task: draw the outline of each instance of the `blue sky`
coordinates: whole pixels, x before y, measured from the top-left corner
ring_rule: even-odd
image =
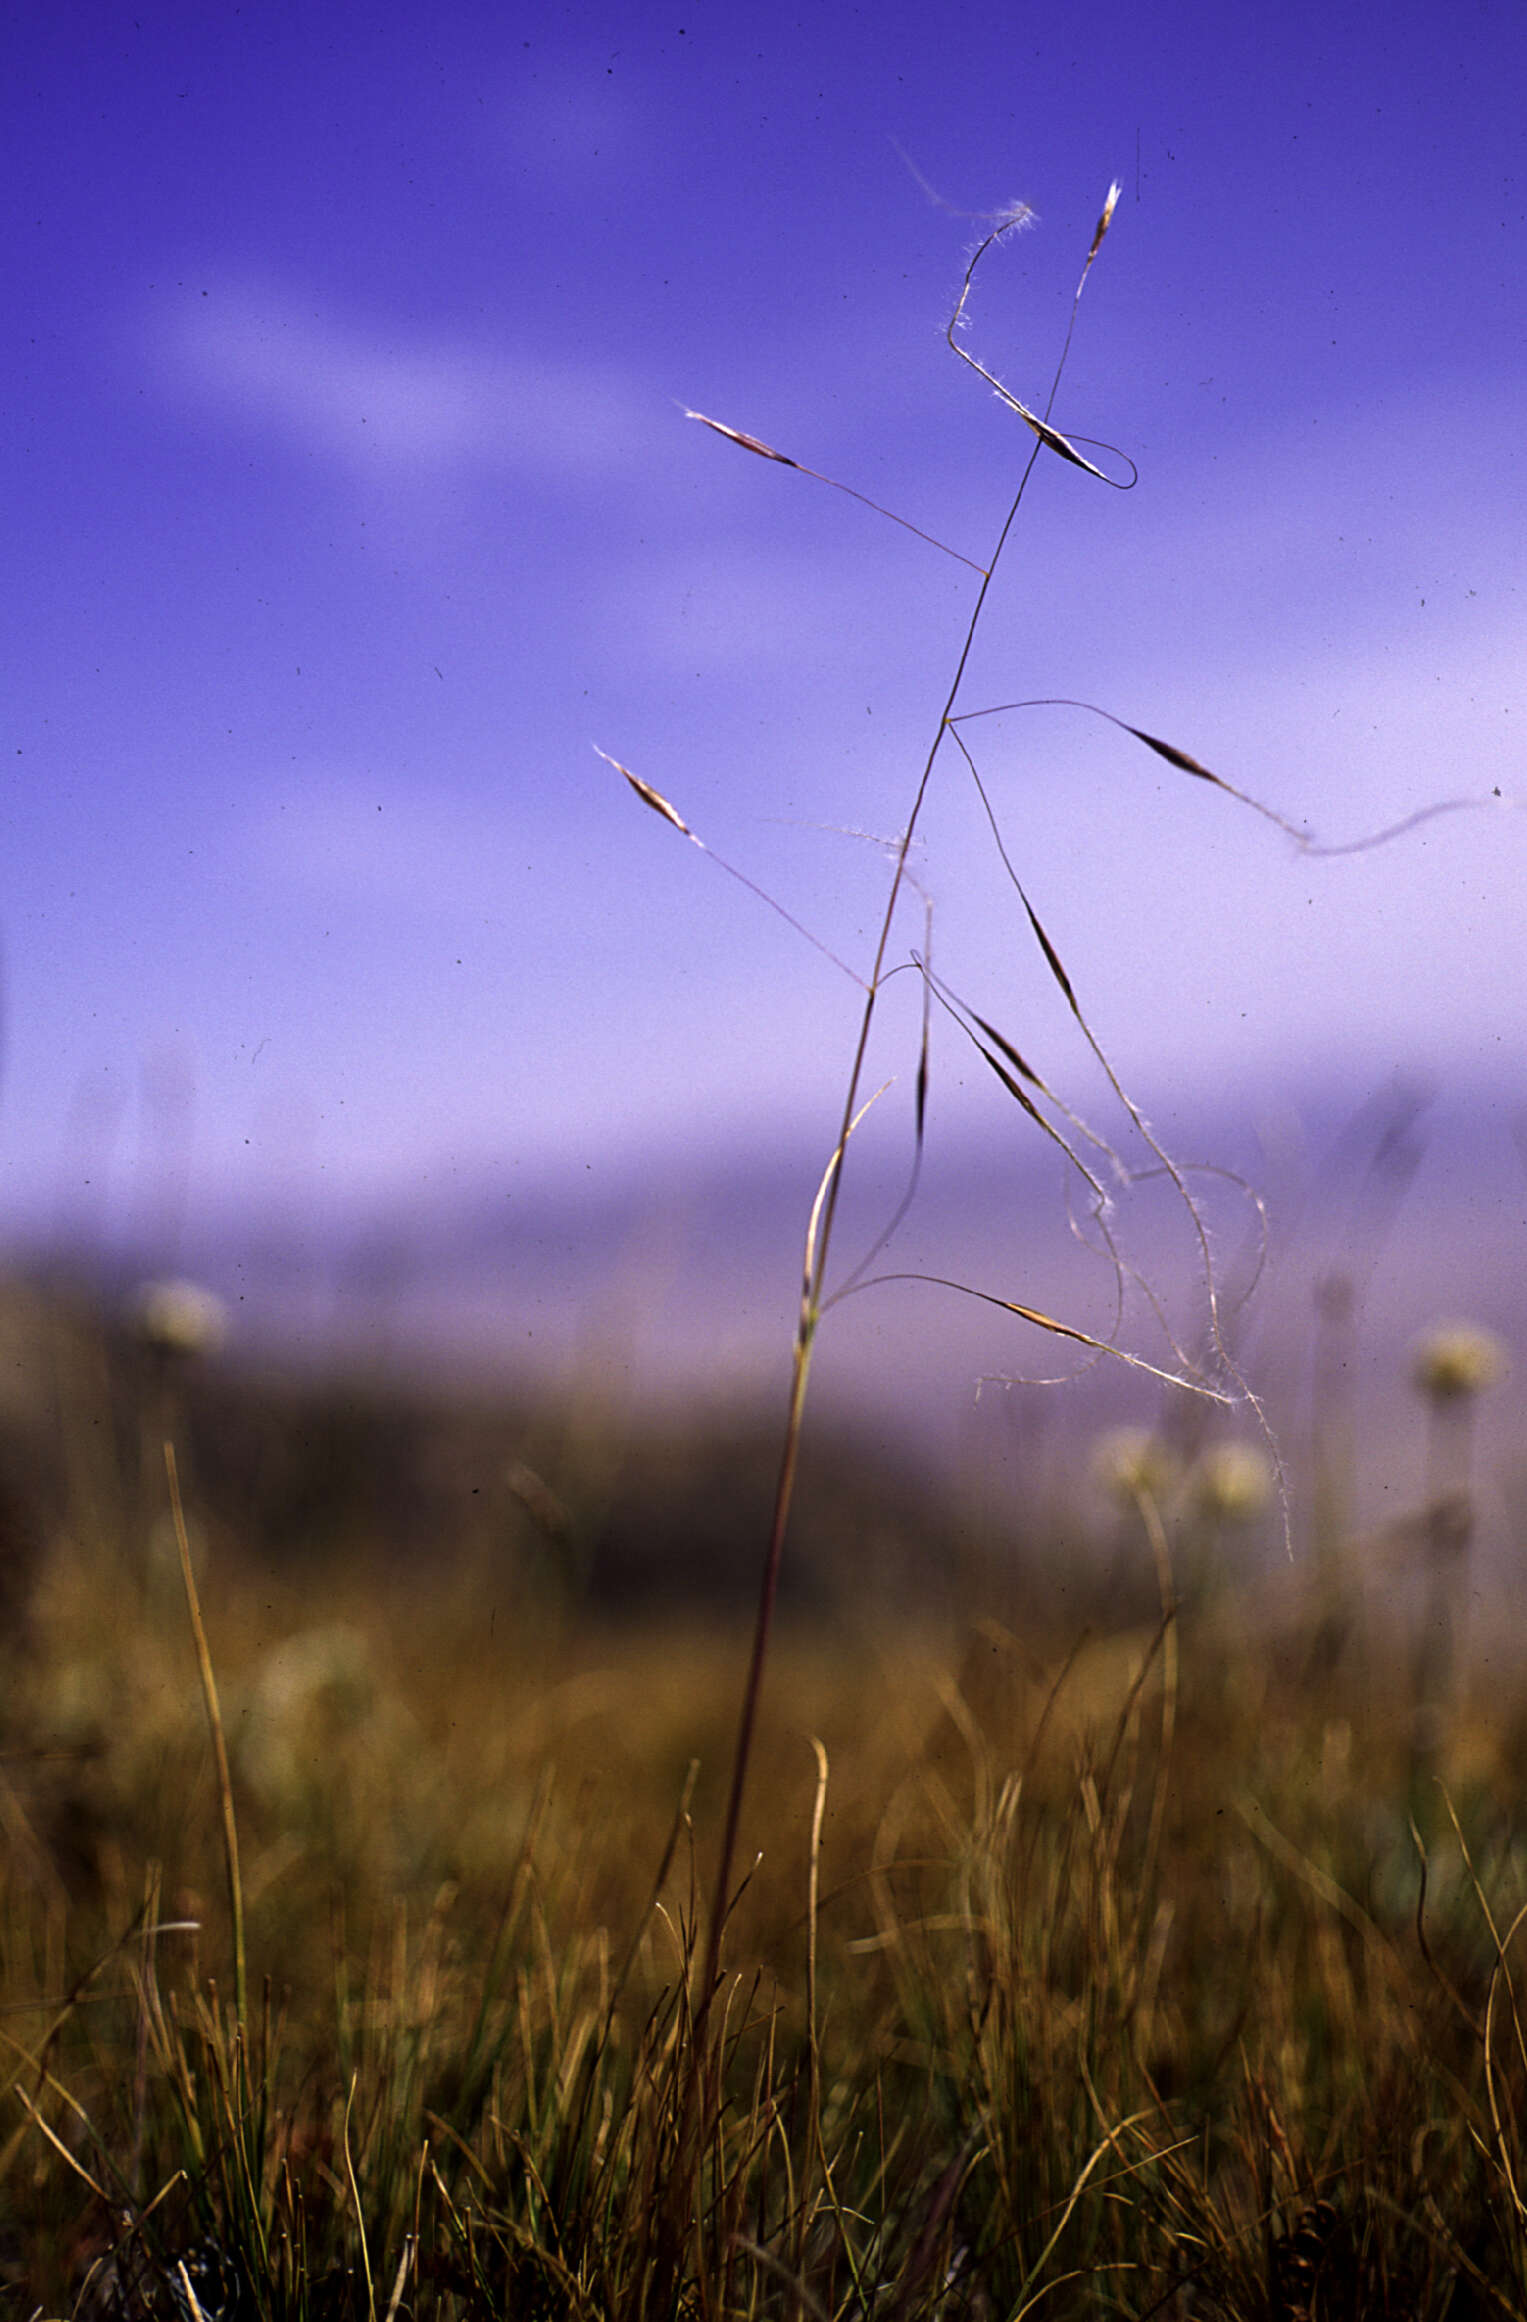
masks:
[[[1123,195],[1089,285],[1055,420],[1139,463],[1131,495],[1044,458],[980,635],[963,704],[1078,695],[1173,740],[1325,839],[1350,838],[1443,797],[1504,795],[1371,855],[1320,863],[1097,722],[1059,709],[982,722],[978,756],[1015,862],[1121,1072],[1159,1120],[1217,1090],[1272,1093],[1336,1071],[1372,1084],[1397,1065],[1511,1082],[1527,1060],[1522,779],[1523,14],[1515,5],[1096,8],[444,6],[18,8],[9,17],[4,478],[4,1123],[12,1217],[130,1216],[144,1184],[173,1166],[198,1207],[436,1193],[482,1174],[685,1169],[697,1155],[774,1140],[828,1143],[857,1012],[855,985],[637,803],[593,752],[597,742],[668,796],[700,834],[860,970],[971,601],[972,574],[842,497],[685,423],[685,405],[764,438],[984,561],[1028,449],[1021,427],[942,340],[980,213],[1021,197],[1038,221],[984,264],[965,344],[1029,402],[1042,401],[1106,187]],[[941,969],[1063,1088],[1091,1072],[1016,917],[967,779],[941,763],[918,869]],[[901,977],[875,1066],[908,1079],[917,995]],[[952,1037],[935,1065],[950,1122],[986,1097]]]

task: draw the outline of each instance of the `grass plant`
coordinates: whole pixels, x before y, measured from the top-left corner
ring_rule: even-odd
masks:
[[[878,1011],[892,973],[924,802],[945,771],[974,783],[1029,933],[1130,1128],[1184,1206],[1207,1286],[1201,1328],[1149,1353],[974,1284],[948,1284],[1094,1360],[1121,1359],[1154,1385],[1258,1414],[1192,1189],[1122,1087],[1005,845],[977,757],[984,706],[964,699],[971,652],[1039,459],[1117,483],[1115,457],[1052,424],[1070,331],[1045,398],[1026,405],[961,343],[976,274],[1028,213],[997,218],[970,257],[947,338],[1032,439],[973,590],[892,866],[831,1151],[808,1223],[786,1428],[744,1679],[731,1628],[582,1619],[510,1573],[504,1628],[483,1621],[481,1563],[390,1572],[334,1557],[279,1571],[253,1538],[198,1575],[172,1448],[165,1473],[188,1623],[171,1627],[141,1572],[142,1476],[123,1491],[128,1519],[53,1543],[10,1685],[0,1777],[0,2311],[94,2322],[560,2317],[619,2322],[1148,2316],[1289,2322],[1300,2316],[1527,2317],[1527,2046],[1517,1989],[1527,1906],[1527,1854],[1512,1822],[1512,1769],[1527,1728],[1527,1670],[1448,1668],[1455,1705],[1416,1807],[1408,1640],[1378,1617],[1315,1651],[1343,1541],[1323,1536],[1320,1590],[1199,1584],[1227,1524],[1254,1517],[1267,1469],[1136,1437],[1105,1448],[1110,1488],[1156,1591],[1155,1612],[1119,1631],[1097,1586],[1091,1623],[943,1607],[893,1626],[781,1620],[779,1592],[819,1325],[838,1300],[891,1280],[894,1220],[856,1267],[831,1271]],[[922,1150],[933,1016],[946,1010],[1032,1130],[1063,1152],[1104,1259],[1126,1280],[1109,1194],[1127,1169],[993,1020],[933,975],[924,942],[911,1181]],[[518,1453],[511,1493],[555,1551],[572,1497]],[[1185,750],[1102,710],[1132,741],[1207,790],[1256,806]],[[811,478],[815,472],[736,427],[702,422],[738,449]],[[620,765],[641,802],[702,846],[666,795]],[[1085,259],[1071,324],[1115,214],[1111,189]]]
[[[1049,455],[1116,489],[1131,489],[1136,473],[1125,455],[1086,445],[1128,472],[1111,475],[1051,422],[1085,291],[1113,221],[1121,187],[1108,188],[1073,297],[1067,331],[1041,408],[1026,404],[962,344],[978,270],[994,251],[1033,221],[1026,203],[999,212],[971,251],[945,337],[949,347],[1026,427],[1033,441],[984,563],[948,548],[914,525],[749,433],[693,411],[686,416],[748,453],[844,491],[974,572],[972,602],[953,651],[951,672],[893,854],[889,885],[867,975],[859,978],[865,996],[847,1073],[839,1127],[807,1226],[803,1279],[772,1524],[763,1560],[752,1649],[743,1685],[727,1810],[707,1920],[697,2020],[701,2035],[718,1982],[756,1720],[797,1476],[812,1360],[822,1316],[837,1301],[889,1282],[917,1280],[987,1303],[1035,1330],[1139,1369],[1187,1395],[1247,1408],[1274,1460],[1288,1529],[1287,1487],[1281,1456],[1258,1396],[1237,1362],[1208,1229],[1183,1169],[1160,1142],[1100,1046],[1075,987],[1024,886],[968,737],[982,720],[1036,708],[1072,708],[1101,718],[1169,766],[1262,817],[1307,854],[1341,853],[1383,844],[1415,824],[1469,802],[1445,801],[1382,833],[1330,847],[1206,766],[1188,750],[1090,702],[1041,697],[984,705],[966,704],[966,678],[990,598],[1008,554],[1036,465]],[[919,1273],[871,1272],[911,1203],[911,1191],[868,1257],[828,1291],[839,1208],[852,1137],[877,1097],[864,1095],[871,1041],[887,980],[903,966],[893,951],[924,812],[933,784],[950,764],[972,781],[1026,926],[1085,1043],[1148,1158],[1147,1172],[1167,1178],[1190,1222],[1201,1267],[1205,1309],[1198,1352],[1179,1342],[1165,1322],[1170,1367],[988,1288]],[[927,954],[910,954],[927,994],[916,1069],[914,1189],[921,1159],[929,1083],[929,1013],[934,999],[953,1017],[1032,1127],[1054,1141],[1075,1173],[1092,1229],[1116,1272],[1121,1318],[1127,1263],[1112,1234],[1113,1189],[1132,1176],[1121,1157],[1058,1096],[1004,1032],[934,977]],[[664,795],[617,760],[609,759],[641,799],[695,845],[705,844]]]

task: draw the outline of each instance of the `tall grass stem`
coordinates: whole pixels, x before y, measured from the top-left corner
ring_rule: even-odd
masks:
[[[166,1439],[163,1450],[171,1509],[189,1618],[193,1636],[216,1771],[233,1942],[236,2016],[241,2043],[245,2041],[248,2021],[245,1921],[237,1826],[228,1754],[214,1669],[200,1607],[182,1501],[174,1444]]]

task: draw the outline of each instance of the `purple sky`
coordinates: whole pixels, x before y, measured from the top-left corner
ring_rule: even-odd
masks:
[[[1043,459],[962,699],[1080,695],[1173,740],[1328,840],[1354,836],[1441,797],[1505,795],[1372,855],[1321,863],[1093,720],[1049,710],[969,728],[1016,864],[1122,1074],[1158,1118],[1216,1088],[1272,1089],[1326,1067],[1520,1076],[1527,1054],[1522,787],[1525,16],[1517,5],[972,7],[444,6],[439,7],[20,7],[8,17],[4,485],[4,1125],[12,1216],[131,1212],[137,1182],[181,1151],[197,1203],[441,1189],[485,1167],[542,1172],[777,1137],[830,1142],[855,1015],[855,987],[635,802],[590,746],[614,752],[845,958],[865,966],[886,870],[957,651],[974,576],[841,497],[683,423],[684,404],[765,438],[984,561],[1029,439],[941,339],[973,236],[972,214],[1021,196],[1040,222],[986,262],[965,343],[1029,402],[1042,401],[1108,181],[1124,192],[1089,286],[1056,421],[1139,462],[1133,495]],[[999,877],[969,780],[943,764],[917,872],[934,903],[936,963],[1062,1087],[1093,1083]],[[909,1072],[910,976],[888,1009],[883,1070]],[[988,1084],[948,1037],[940,1101]]]

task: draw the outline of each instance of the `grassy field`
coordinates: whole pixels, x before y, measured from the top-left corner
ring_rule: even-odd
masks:
[[[1518,1769],[1527,1759],[1527,1669],[1507,1654],[1438,1674],[1381,1607],[1383,1572],[1351,1544],[1268,1583],[1208,1572],[1192,1483],[1113,1447],[1120,1513],[1105,1538],[1071,1530],[1072,1586],[1047,1601],[997,1561],[876,1620],[874,1577],[843,1538],[838,1599],[789,1616],[774,1640],[715,2002],[703,2008],[699,1969],[747,1642],[737,1622],[629,1612],[602,1624],[533,1557],[532,1471],[520,1459],[521,1551],[460,1536],[410,1559],[269,1538],[202,1523],[188,1465],[189,1534],[219,1713],[211,1726],[165,1484],[136,1466],[109,1522],[60,1521],[14,1614],[3,1773],[4,2298],[15,2315],[975,2315],[1527,2314],[1516,1918],[1527,1898]],[[1162,1609],[1119,1629],[1121,1552]]]

